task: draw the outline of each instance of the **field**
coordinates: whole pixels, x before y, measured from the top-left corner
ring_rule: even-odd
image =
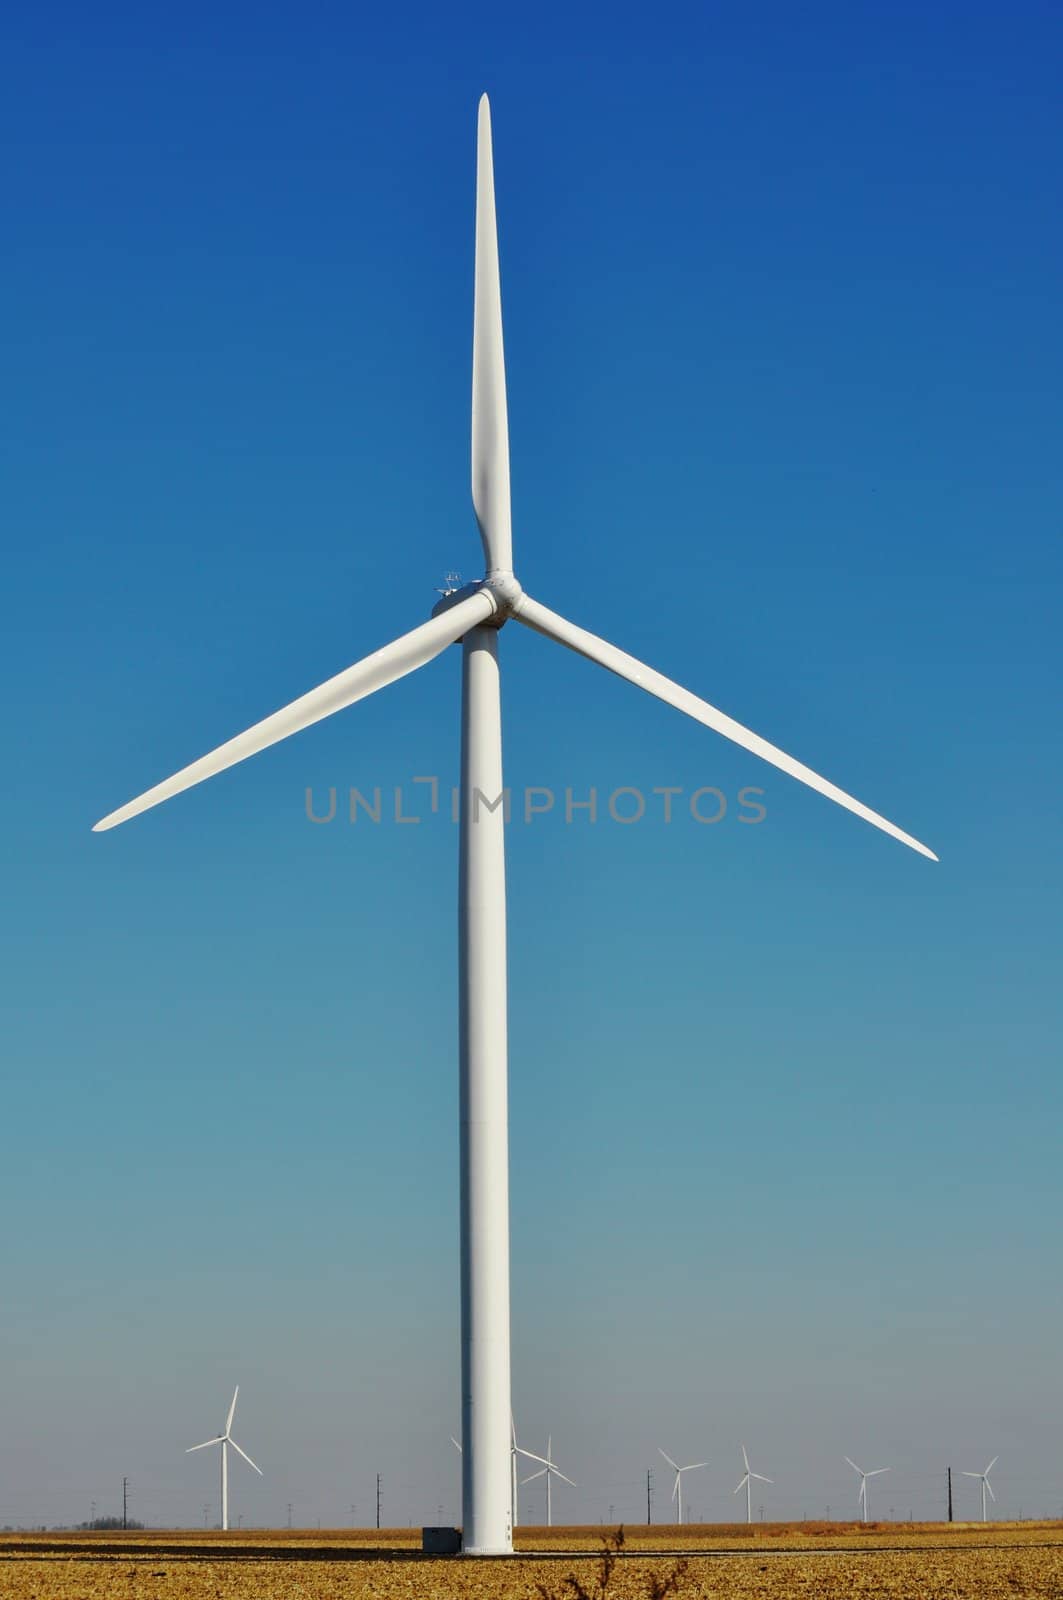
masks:
[[[305,1600],[376,1600],[391,1596],[433,1600],[554,1600],[657,1600],[672,1593],[679,1599],[787,1600],[791,1597],[884,1597],[888,1600],[991,1600],[1024,1596],[1063,1600],[1063,1523],[819,1525],[815,1524],[631,1529],[617,1558],[604,1560],[601,1528],[519,1529],[515,1558],[479,1561],[421,1557],[417,1530],[244,1531],[226,1535],[188,1532],[0,1534],[0,1596],[21,1600]]]

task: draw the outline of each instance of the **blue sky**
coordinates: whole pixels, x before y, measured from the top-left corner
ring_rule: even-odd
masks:
[[[931,865],[620,682],[513,626],[502,634],[507,777],[514,788],[764,788],[763,824],[617,823],[542,819],[509,833],[514,1381],[518,1425],[534,1450],[548,1433],[578,1488],[557,1515],[637,1517],[656,1448],[711,1463],[688,1500],[703,1516],[731,1515],[741,1440],[775,1481],[769,1514],[856,1506],[843,1456],[892,1467],[875,1505],[936,1512],[945,1466],[980,1468],[995,1453],[1002,1512],[1058,1513],[1063,1497],[1059,1448],[1058,1125],[1060,407],[1058,18],[1048,6],[536,8],[524,17],[410,6],[390,18],[327,7],[41,8],[4,22],[0,94],[4,163],[0,518],[8,564],[4,818],[5,1324],[0,1340],[0,1522],[73,1520],[112,1506],[128,1473],[138,1516],[194,1524],[217,1492],[213,1469],[180,1449],[211,1432],[240,1381],[239,1437],[267,1472],[233,1497],[248,1522],[366,1519],[378,1470],[387,1521],[455,1516],[457,1395],[456,837],[449,822],[309,825],[304,791],[412,787],[417,774],[456,781],[458,654],[113,835],[88,831],[104,811],[426,616],[445,571],[479,572],[467,477],[476,99],[492,94],[509,391],[516,565],[529,591],[720,705],[927,841],[942,857]]]

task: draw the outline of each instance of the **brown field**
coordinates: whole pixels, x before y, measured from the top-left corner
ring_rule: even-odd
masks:
[[[243,1530],[237,1533],[164,1532],[0,1534],[0,1596],[20,1600],[260,1600],[368,1600],[391,1596],[433,1600],[554,1600],[602,1600],[647,1600],[673,1592],[678,1600],[748,1600],[857,1596],[893,1600],[993,1600],[1023,1596],[1063,1600],[1063,1523],[1014,1524],[796,1524],[633,1528],[626,1532],[624,1549],[602,1588],[601,1528],[520,1528],[516,1558],[476,1561],[422,1558],[419,1530]]]

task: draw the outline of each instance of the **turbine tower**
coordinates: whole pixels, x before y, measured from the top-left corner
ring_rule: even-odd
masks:
[[[981,1484],[982,1523],[987,1521],[987,1508],[986,1495],[988,1490],[989,1497],[995,1502],[996,1497],[989,1480],[989,1474],[999,1457],[994,1457],[983,1473],[963,1471],[963,1475],[979,1479]]]
[[[515,1431],[515,1421],[511,1410],[510,1481],[511,1525],[514,1530],[518,1525],[518,1456],[523,1456],[530,1460],[538,1461],[542,1459],[518,1446]],[[450,1440],[459,1453],[463,1455],[463,1446],[452,1434]],[[521,1480],[526,1482],[531,1480]]]
[[[856,1465],[848,1456],[843,1458],[852,1469],[859,1474],[861,1481],[859,1493],[859,1499],[862,1509],[862,1521],[866,1524],[869,1520],[869,1499],[867,1482],[870,1477],[888,1472],[890,1468],[875,1469],[865,1472]]]
[[[673,1470],[675,1475],[671,1498],[677,1502],[677,1525],[683,1525],[681,1479],[684,1472],[699,1469],[707,1466],[707,1462],[694,1463],[680,1467],[658,1446],[659,1452]]]
[[[751,1479],[765,1483],[770,1484],[774,1481],[751,1470],[745,1446],[741,1445],[741,1449],[746,1472],[733,1493],[737,1495],[744,1486],[746,1490],[747,1508],[747,1524],[751,1524]]]
[[[459,872],[459,986],[463,1547],[468,1554],[488,1555],[512,1552],[512,1509],[509,1481],[510,1331],[508,1189],[506,941],[499,633],[510,619],[594,662],[723,736],[931,859],[937,859],[927,847],[772,744],[671,680],[528,596],[513,572],[510,515],[508,433],[490,116],[486,95],[479,105],[472,380],[472,497],[485,555],[485,578],[443,595],[427,620],[103,818],[95,831],[108,830],[421,668],[460,639],[463,655]]]
[[[229,1527],[228,1512],[228,1449],[230,1445],[258,1474],[262,1475],[261,1470],[231,1436],[231,1430],[239,1389],[237,1384],[230,1406],[223,1433],[196,1446],[188,1448],[185,1453],[191,1453],[220,1443],[221,1449],[221,1521],[223,1530],[227,1531]]]
[[[556,1476],[572,1486],[577,1485],[569,1478],[552,1462],[552,1436],[548,1436],[547,1457],[543,1458],[526,1451],[520,1452],[531,1459],[542,1463],[540,1470],[529,1475],[522,1483],[527,1484],[546,1476],[547,1527],[552,1527],[552,1509],[551,1486],[552,1477]]]

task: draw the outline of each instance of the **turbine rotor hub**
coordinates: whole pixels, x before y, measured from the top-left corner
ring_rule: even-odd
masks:
[[[519,612],[524,599],[524,593],[521,585],[512,571],[493,570],[488,573],[483,581],[483,586],[491,595],[497,607],[499,626],[509,617]]]

